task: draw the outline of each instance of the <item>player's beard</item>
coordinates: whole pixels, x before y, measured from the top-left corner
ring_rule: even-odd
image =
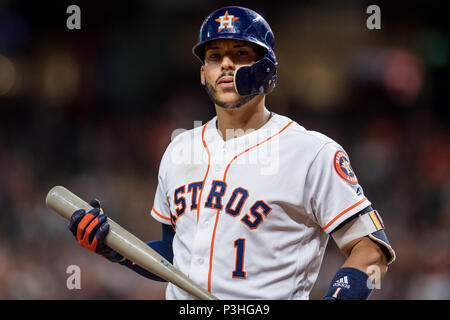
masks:
[[[205,89],[209,97],[215,105],[217,105],[222,108],[227,109],[235,109],[239,108],[254,98],[257,94],[255,94],[247,96],[238,96],[241,97],[237,100],[232,102],[228,102],[222,101],[218,98],[217,93],[217,91],[214,86],[209,83],[205,80]],[[222,74],[219,78],[223,76],[233,76],[233,74]],[[235,90],[234,88],[230,88],[227,90]]]

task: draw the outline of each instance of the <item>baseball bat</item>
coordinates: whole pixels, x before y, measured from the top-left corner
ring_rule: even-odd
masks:
[[[110,230],[104,240],[104,243],[122,255],[148,271],[176,285],[187,292],[203,300],[217,300],[219,299],[189,278],[145,243],[119,225],[109,218],[107,220],[110,226]],[[83,209],[88,211],[94,208],[63,186],[54,186],[48,193],[46,199],[46,204],[48,208],[54,211],[69,221],[74,212],[79,209]]]

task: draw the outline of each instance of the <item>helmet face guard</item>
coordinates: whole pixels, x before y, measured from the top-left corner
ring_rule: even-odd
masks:
[[[263,59],[259,60],[250,66],[242,66],[237,69],[234,74],[234,82],[235,88],[239,95],[244,96],[256,94],[268,94],[274,87],[276,83],[276,67],[266,56]]]
[[[264,57],[253,64],[254,65],[240,67],[235,71],[234,80],[236,91],[243,96],[255,94],[267,94],[271,92],[276,84],[277,76],[276,72],[277,62],[274,50],[274,36],[270,27],[261,15],[249,9],[235,6],[232,6],[219,9],[210,14],[205,20],[201,26],[198,43],[192,49],[193,54],[204,64],[205,47],[206,43],[219,39],[235,39],[250,42],[264,49],[265,53]]]

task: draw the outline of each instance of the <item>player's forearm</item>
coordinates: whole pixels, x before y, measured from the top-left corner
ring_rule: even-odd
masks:
[[[160,241],[155,241],[147,242],[148,245],[157,252],[168,261],[173,264],[173,252],[171,243],[167,243],[163,240],[158,240]],[[135,264],[131,261],[126,259],[118,263],[127,267],[137,273],[149,279],[162,282],[166,282],[166,280],[162,279],[154,274],[139,266]]]
[[[362,237],[354,242],[351,247],[343,251],[349,254],[345,262],[335,275],[326,294],[323,299],[330,300],[342,300],[367,299],[372,291],[372,289],[369,284],[372,273],[379,270],[378,274],[383,277],[387,270],[387,259],[382,249],[368,237]]]
[[[352,248],[348,257],[342,266],[342,268],[349,267],[357,269],[364,272],[370,276],[374,269],[373,268],[374,266],[379,268],[380,276],[383,277],[387,271],[387,260],[385,255],[382,249],[373,241],[367,237],[362,237]]]
[[[151,248],[157,252],[168,261],[171,263],[173,262],[173,255],[172,246],[169,247],[162,239],[158,241],[152,241],[147,243]],[[146,278],[157,281],[166,282],[166,280],[162,279],[153,273],[142,268],[126,258],[125,260],[118,262],[122,265],[137,273]]]
[[[150,247],[171,263],[173,263],[173,251],[172,244],[175,233],[170,225],[162,224],[162,240],[158,240],[154,241],[146,242]],[[167,280],[162,279],[154,274],[135,264],[131,261],[127,259],[119,262],[120,264],[125,266],[137,273],[149,279],[164,282]]]

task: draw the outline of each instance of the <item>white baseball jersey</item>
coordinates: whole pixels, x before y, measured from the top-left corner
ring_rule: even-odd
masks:
[[[172,224],[176,231],[173,243],[174,265],[196,282],[221,299],[307,299],[318,275],[330,232],[347,219],[371,204],[365,196],[350,165],[349,158],[341,146],[322,134],[307,130],[287,117],[274,114],[264,126],[237,138],[224,141],[216,126],[217,116],[204,125],[178,135],[167,148],[160,164],[158,185],[151,214],[157,220],[166,224]],[[166,293],[166,299],[193,299],[191,295],[169,283]]]

